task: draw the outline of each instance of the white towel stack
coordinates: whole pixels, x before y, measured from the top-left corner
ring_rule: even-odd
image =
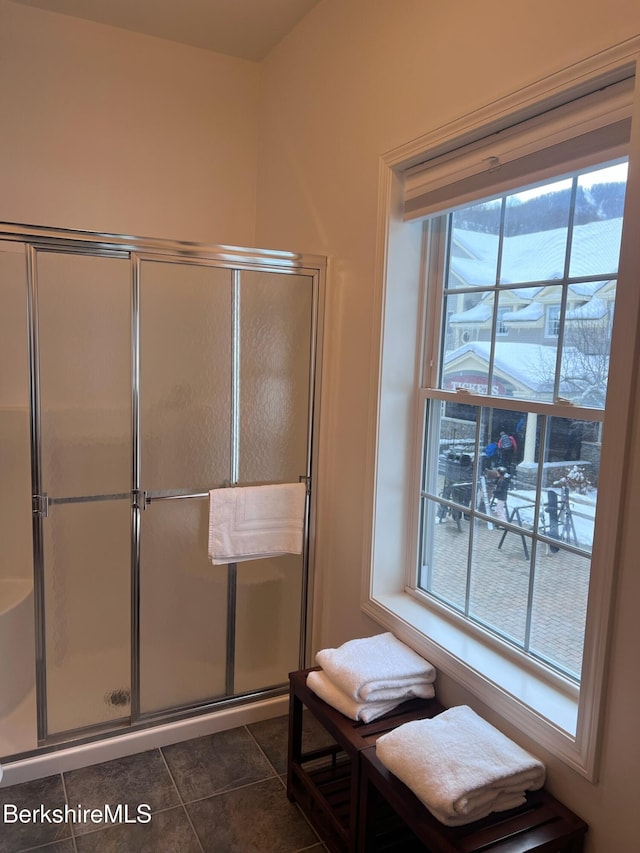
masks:
[[[372,637],[352,640],[335,649],[326,649],[317,653],[316,660],[323,671],[313,671],[308,675],[307,684],[318,696],[351,719],[369,722],[381,716],[408,699],[416,697],[431,698],[435,695],[434,683],[436,672],[432,665],[389,632]]]
[[[436,818],[448,826],[459,826],[479,819],[493,812],[508,810],[525,802],[525,792],[541,788],[545,780],[544,764],[501,733],[467,706],[456,706],[432,718],[409,722],[382,736],[376,741],[376,755],[387,768],[410,788]]]

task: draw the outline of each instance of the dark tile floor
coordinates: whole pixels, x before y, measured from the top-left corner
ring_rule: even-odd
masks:
[[[6,788],[0,788],[0,853],[16,853],[36,849],[45,853],[213,853],[327,853],[298,808],[287,800],[285,789],[287,742],[287,717],[273,719]],[[324,740],[310,717],[304,736],[317,744]],[[65,823],[53,822],[63,817],[65,804],[76,813]],[[33,819],[21,821],[20,809],[28,809]],[[114,815],[122,821],[112,821]]]

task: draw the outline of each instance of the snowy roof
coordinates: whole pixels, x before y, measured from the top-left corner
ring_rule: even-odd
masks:
[[[537,392],[549,391],[549,377],[553,377],[555,369],[556,353],[555,347],[532,344],[498,342],[495,347],[494,362],[494,369],[512,380],[515,384],[526,387]],[[488,366],[491,344],[487,341],[473,341],[465,344],[445,354],[444,363],[445,373],[448,366],[452,366],[466,355],[473,354]]]
[[[502,317],[503,322],[530,322],[540,320],[544,314],[544,304],[537,302],[531,302],[523,308],[517,310],[505,312]]]
[[[609,284],[609,281],[599,281],[595,282],[591,281],[592,282],[580,282],[569,285],[569,290],[575,295],[582,297],[591,297]]]
[[[596,320],[601,319],[608,315],[609,306],[607,301],[598,297],[593,297],[588,302],[573,310],[567,311],[567,320],[575,320],[579,319]]]
[[[575,227],[571,256],[569,277],[576,277],[584,275],[604,274],[617,272],[622,230],[622,218],[616,218],[593,222]],[[598,262],[596,268],[595,258]]]
[[[498,235],[482,232],[455,228],[452,235],[454,244],[457,244],[474,257],[481,259],[489,260],[497,257],[498,239]]]
[[[494,356],[494,373],[514,386],[512,393],[546,399],[553,391],[557,352],[554,346],[513,342],[496,342]],[[608,369],[608,359],[596,354],[590,356],[580,352],[574,347],[565,347],[562,352],[563,367],[559,390],[561,395],[577,403],[603,407]],[[487,374],[490,355],[490,342],[474,341],[465,344],[445,354],[444,361],[444,380],[458,369],[470,370],[465,355],[477,360],[477,371]]]
[[[448,321],[452,324],[465,323],[478,323],[485,322],[491,319],[493,312],[491,302],[487,301],[481,301],[471,308],[465,311],[451,314]]]
[[[526,234],[505,237],[500,280],[503,284],[539,281],[553,281],[563,277],[568,234],[568,228],[560,228]],[[621,217],[574,226],[573,232],[569,273],[571,277],[613,274],[617,272],[622,224]],[[463,257],[453,250],[450,260],[450,271],[468,285],[496,284],[497,248],[498,236],[456,228],[453,237],[454,243],[473,257]]]

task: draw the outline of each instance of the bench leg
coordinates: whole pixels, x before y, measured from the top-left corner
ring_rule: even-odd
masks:
[[[302,745],[303,705],[301,701],[291,689],[289,699],[288,740],[287,781],[287,796],[290,801],[294,801],[292,782],[292,766],[301,764]]]

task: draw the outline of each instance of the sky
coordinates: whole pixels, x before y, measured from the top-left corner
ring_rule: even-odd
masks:
[[[628,167],[626,159],[625,161],[581,175],[579,179],[579,186],[590,187],[596,184],[601,183],[626,182]],[[568,178],[552,183],[546,183],[518,193],[513,194],[512,198],[524,201],[548,193],[570,188],[572,179]]]

